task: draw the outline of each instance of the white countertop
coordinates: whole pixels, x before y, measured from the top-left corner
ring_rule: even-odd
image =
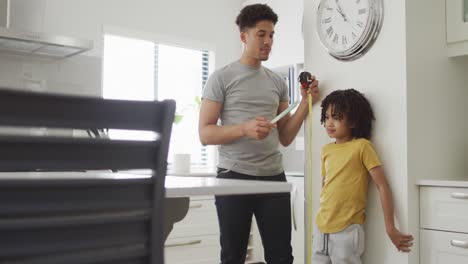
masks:
[[[204,195],[219,195],[242,194],[254,194],[269,193],[290,192],[292,189],[292,184],[285,182],[259,181],[255,180],[242,180],[218,179],[214,177],[198,176],[166,176],[166,197],[184,197]],[[2,180],[14,181],[33,180],[39,180],[50,181],[67,179],[69,180],[87,181],[109,179],[145,179],[151,176],[147,174],[115,173],[109,172],[95,171],[93,172],[4,172],[0,172],[0,184],[2,184]]]
[[[168,176],[197,176],[212,177],[216,177],[217,173],[214,171],[194,170],[191,171],[187,173],[179,173],[172,171],[168,171]],[[304,172],[300,171],[286,171],[285,174],[286,176],[293,177],[304,177]]]
[[[242,180],[222,179],[218,179],[214,177],[200,177],[178,176],[166,176],[166,197],[181,197],[205,195],[220,195],[243,194],[277,193],[282,192],[290,192],[292,189],[292,184],[285,182],[262,181],[252,180]]]
[[[461,188],[468,187],[468,180],[466,181],[459,181],[439,180],[419,180],[416,184],[420,186],[429,186],[448,187],[459,187]]]

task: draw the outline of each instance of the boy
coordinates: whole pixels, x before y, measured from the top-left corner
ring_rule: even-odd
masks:
[[[316,226],[314,233],[312,252],[313,264],[330,263],[350,264],[361,263],[361,256],[364,251],[364,234],[363,225],[365,221],[365,214],[368,186],[368,177],[369,173],[379,191],[385,221],[386,231],[392,242],[399,251],[409,252],[412,245],[413,236],[403,234],[395,227],[392,197],[380,160],[370,141],[372,122],[375,118],[371,107],[366,98],[359,92],[353,89],[335,91],[328,95],[322,102],[321,120],[330,138],[335,138],[335,142],[325,145],[322,150],[321,159],[322,188],[320,196],[320,208],[316,218]]]

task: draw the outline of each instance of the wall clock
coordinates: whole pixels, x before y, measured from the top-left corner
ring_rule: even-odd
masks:
[[[321,0],[317,12],[317,32],[320,40],[323,46],[331,56],[339,60],[346,61],[354,60],[365,54],[371,47],[375,41],[380,31],[383,20],[383,0]]]

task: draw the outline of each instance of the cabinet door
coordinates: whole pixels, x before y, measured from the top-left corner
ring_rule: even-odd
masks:
[[[420,187],[420,224],[421,228],[440,230],[452,232],[468,233],[468,188],[426,187]]]
[[[191,199],[188,213],[182,221],[175,223],[174,227],[172,231],[169,236],[169,238],[177,238],[194,236],[205,235],[218,235],[219,233],[218,219],[217,218],[216,209],[214,203],[214,198],[204,200],[199,200]]]
[[[165,264],[198,264],[219,263],[220,258],[219,231],[216,210],[214,203],[214,197],[194,197],[190,198],[189,210],[186,216],[182,221],[175,223],[174,228],[165,243]]]
[[[422,229],[420,233],[420,258],[421,256],[420,263],[427,264],[464,264],[468,263],[468,234],[464,234],[447,232],[428,230]]]
[[[220,259],[219,254],[220,254],[219,235],[210,235],[206,236],[197,236],[181,238],[173,238],[167,239],[165,246],[165,264],[198,264],[219,263]]]

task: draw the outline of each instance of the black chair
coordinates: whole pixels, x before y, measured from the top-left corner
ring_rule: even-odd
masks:
[[[163,222],[164,186],[167,164],[167,156],[175,106],[175,101],[146,102],[107,100],[96,98],[29,93],[0,89],[0,125],[7,126],[41,127],[94,130],[106,128],[155,131],[159,137],[153,141],[112,140],[100,138],[87,138],[5,135],[0,137],[0,211],[0,263],[28,264],[33,263],[49,264],[126,263],[144,263],[159,264],[164,263],[163,248]],[[137,176],[120,173],[82,172],[92,170],[120,171],[128,169],[150,169],[153,175]]]

